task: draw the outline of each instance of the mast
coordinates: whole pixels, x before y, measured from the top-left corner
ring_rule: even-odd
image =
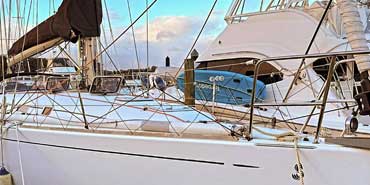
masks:
[[[98,59],[101,57],[96,57],[97,53],[97,37],[87,37],[85,38],[80,38],[78,42],[78,43],[79,64],[81,67],[82,82],[81,83],[82,87],[85,88],[92,84],[94,77],[101,73],[102,69],[101,68],[101,61]]]

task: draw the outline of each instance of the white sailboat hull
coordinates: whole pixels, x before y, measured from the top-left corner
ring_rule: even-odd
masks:
[[[11,128],[4,137],[4,164],[13,176],[16,185],[22,184],[22,176],[21,165],[23,169],[24,184],[31,185],[51,184],[56,185],[115,185],[119,184],[146,185],[190,185],[199,185],[210,184],[214,185],[237,184],[256,184],[260,185],[283,184],[301,184],[292,177],[298,174],[294,167],[297,163],[296,153],[293,144],[266,140],[240,141],[219,141],[209,140],[131,136],[60,131],[24,128],[19,128],[19,143],[15,128]],[[345,185],[352,184],[361,185],[370,184],[370,151],[347,148],[339,146],[321,144],[313,145],[311,141],[302,145],[299,151],[303,166],[305,185],[312,185],[324,184],[329,185]]]

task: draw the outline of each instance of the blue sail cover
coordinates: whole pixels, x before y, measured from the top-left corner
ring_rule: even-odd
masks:
[[[237,73],[227,71],[207,70],[194,70],[196,86],[195,87],[195,98],[198,100],[213,101],[213,96],[214,82],[216,85],[215,102],[236,105],[247,105],[251,103],[251,98],[253,87],[253,78]],[[266,87],[264,83],[260,81],[257,81],[256,101],[263,101],[266,97]],[[177,81],[177,86],[180,90],[184,92],[184,72],[178,76]]]

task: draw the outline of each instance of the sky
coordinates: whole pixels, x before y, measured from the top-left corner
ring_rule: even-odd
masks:
[[[164,66],[166,56],[170,56],[172,66],[180,66],[189,51],[209,12],[215,0],[158,0],[149,11],[149,65]],[[136,56],[133,33],[131,31],[126,33],[114,46],[108,50],[109,55],[117,67],[125,69],[129,68],[146,67],[147,63],[147,52],[146,19],[144,16],[134,27],[135,38],[138,56]],[[102,34],[100,38],[104,46],[108,45],[124,30],[130,25],[128,6],[127,1],[130,5],[132,18],[135,19],[145,10],[146,4],[146,0],[102,0],[103,10],[103,26]],[[214,10],[195,48],[202,54],[207,47],[223,30],[226,26],[224,18],[233,0],[218,0]],[[61,4],[62,0],[20,0],[20,9],[26,9],[27,11],[23,17],[30,17],[29,23],[23,25],[27,25],[27,31],[36,25],[49,17]],[[103,58],[105,67],[109,69],[114,69],[106,54]],[[17,13],[14,10],[17,5],[13,2],[12,20],[15,25]],[[255,7],[256,0],[251,0],[248,7]],[[72,54],[76,46],[71,46]],[[148,0],[149,5],[154,0]],[[13,34],[14,38],[20,37]],[[111,23],[109,25],[108,16]],[[25,23],[26,18],[22,19]],[[104,8],[106,3],[107,9]]]
[[[104,66],[108,69],[115,69],[108,57],[108,54],[118,68],[122,69],[142,67],[147,67],[147,42],[148,40],[149,65],[164,66],[166,57],[169,56],[171,59],[172,66],[180,66],[185,58],[202,26],[215,0],[158,0],[149,11],[149,38],[147,41],[146,23],[146,19],[145,15],[138,23],[134,25],[134,30],[137,52],[136,56],[134,41],[132,30],[128,32],[111,47],[103,57]],[[102,33],[100,39],[104,47],[108,45],[130,25],[130,21],[127,1],[130,5],[132,18],[135,19],[146,9],[146,1],[150,4],[155,0],[102,0],[103,16]],[[12,34],[11,39],[17,39],[22,35],[17,29],[17,14],[16,7],[23,11],[22,17],[23,25],[23,29],[29,30],[53,14],[61,4],[62,0],[9,0],[1,2],[12,2]],[[233,0],[218,0],[215,8],[196,46],[195,47],[201,55],[212,41],[225,29],[226,25],[224,18]],[[246,0],[245,11],[253,11],[259,7],[261,0]],[[77,52],[76,45],[71,45],[70,48],[71,55],[77,57]],[[0,2],[0,17],[2,17],[2,5]],[[9,4],[6,4],[5,10],[9,9]],[[5,16],[10,13],[5,11]],[[269,2],[265,0],[266,6]],[[0,53],[5,53],[4,49]],[[54,50],[54,53],[60,53]],[[43,57],[51,57],[49,56],[40,56]]]
[[[184,59],[196,37],[214,2],[213,0],[158,0],[156,4],[151,9],[149,15],[149,65],[163,66],[165,57],[169,55],[173,66],[179,66]],[[211,17],[196,47],[200,52],[204,50],[211,41],[223,30],[226,25],[223,19],[232,0],[219,0]],[[137,67],[134,44],[131,31],[121,40],[111,52],[113,56],[118,53],[118,57],[112,58],[118,58],[119,62],[115,62],[121,67]],[[112,1],[111,5],[107,2],[109,9],[109,13],[112,18],[112,23],[115,35],[118,35],[130,22],[126,1]],[[140,66],[146,66],[146,23],[144,18],[135,27],[135,33],[138,49]],[[146,7],[145,0],[135,0],[130,2],[132,10],[132,17],[136,18]],[[105,28],[108,28],[107,22],[104,22]],[[106,35],[109,35],[109,30],[106,30]]]

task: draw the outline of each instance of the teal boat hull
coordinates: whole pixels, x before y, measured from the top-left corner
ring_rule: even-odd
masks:
[[[253,86],[253,78],[237,73],[227,71],[207,70],[195,70],[195,98],[198,100],[202,100],[212,102],[213,100],[216,102],[235,105],[249,105],[251,102],[251,98]],[[264,83],[260,81],[257,81],[256,101],[263,101],[266,97],[266,87]],[[184,72],[178,76],[177,81],[177,86],[180,90],[184,92]]]

